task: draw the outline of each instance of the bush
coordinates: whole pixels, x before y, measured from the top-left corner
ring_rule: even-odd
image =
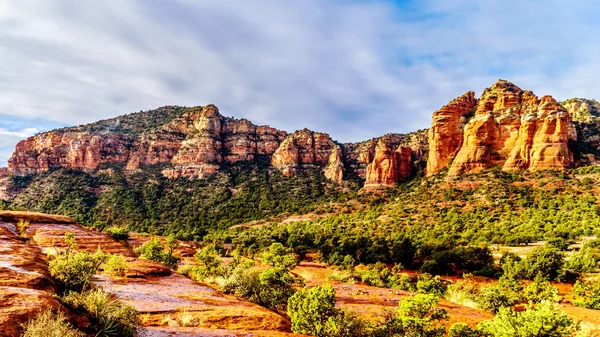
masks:
[[[575,299],[574,304],[578,306],[587,308],[592,309],[600,310],[600,282],[596,281],[576,281],[573,291],[575,295]]]
[[[482,334],[478,331],[470,328],[467,324],[463,323],[454,323],[450,328],[448,332],[448,337],[482,337]]]
[[[49,272],[56,282],[60,290],[64,292],[68,290],[77,291],[81,291],[85,288],[90,285],[101,264],[106,260],[106,255],[100,250],[93,254],[85,251],[74,253],[69,250],[56,255],[49,263]]]
[[[533,282],[525,288],[523,293],[524,297],[528,302],[533,303],[540,303],[544,301],[555,303],[560,302],[561,298],[558,294],[559,292],[558,288],[551,286],[549,282],[543,279],[539,273]]]
[[[222,263],[219,252],[216,250],[214,246],[208,246],[198,251],[194,254],[194,258],[201,264],[199,267],[192,267],[191,277],[196,280],[200,281],[210,277],[214,277],[225,276],[227,272],[227,269]]]
[[[433,277],[432,275],[426,274],[420,274],[416,286],[418,293],[423,294],[432,294],[438,297],[438,298],[443,297],[447,289],[447,285],[437,276]]]
[[[104,230],[104,232],[112,237],[116,240],[126,241],[129,237],[129,232],[127,228],[123,227],[109,227]]]
[[[483,288],[480,294],[476,299],[477,306],[481,309],[492,312],[493,313],[497,313],[501,308],[513,306],[521,301],[521,296],[517,293],[512,292],[512,291],[501,286],[495,286]]]
[[[523,275],[525,278],[534,279],[539,273],[545,280],[556,280],[561,273],[564,262],[564,254],[556,248],[546,247],[539,247],[528,253],[525,260],[521,262]]]
[[[104,271],[114,276],[121,276],[121,277],[125,276],[128,270],[126,258],[124,256],[116,254],[109,254],[107,259],[103,266]]]
[[[336,301],[334,289],[330,284],[323,286],[317,286],[310,289],[305,289],[292,295],[288,301],[287,312],[292,324],[292,331],[295,333],[311,335],[321,337],[327,337],[331,335],[327,328],[328,323],[336,313],[335,306]]]
[[[568,260],[567,260],[565,268],[574,271],[578,273],[591,273],[595,271],[597,267],[597,262],[592,254],[589,245],[585,245],[577,252],[572,254]]]
[[[435,326],[434,322],[447,317],[447,312],[442,309],[437,309],[438,299],[436,295],[430,294],[419,294],[412,297],[404,298],[399,301],[398,316],[388,316],[385,321],[374,330],[374,336],[414,336],[443,337],[445,333],[445,327],[441,326]]]
[[[178,244],[174,237],[169,236],[167,240],[166,247],[162,244],[159,238],[155,237],[151,238],[148,242],[134,249],[134,251],[138,254],[140,258],[155,261],[162,263],[170,268],[176,268],[178,260],[173,254],[174,249],[176,248]]]
[[[49,309],[40,313],[33,319],[28,321],[24,326],[24,332],[23,337],[84,337],[85,335],[81,332],[75,329],[67,320],[66,316],[60,311],[57,312]]]
[[[485,321],[479,324],[477,329],[487,335],[493,337],[552,337],[573,336],[579,329],[578,324],[576,324],[563,313],[558,311],[556,305],[546,302],[534,306],[530,306],[524,311],[520,312],[514,311],[508,308],[500,308],[493,321]]]
[[[90,324],[88,330],[98,337],[131,337],[136,336],[137,316],[137,312],[133,307],[121,303],[111,294],[100,289],[96,289],[81,293],[77,293],[71,292],[63,298],[63,303],[75,311],[85,315],[90,319]]]
[[[290,269],[294,268],[298,262],[291,254],[291,249],[287,249],[280,243],[276,242],[271,245],[266,253],[262,257],[263,262],[277,268]]]
[[[261,271],[244,265],[240,265],[233,270],[230,275],[221,282],[220,287],[222,291],[236,296],[245,298],[255,303],[280,312],[285,312],[288,300],[296,291],[293,286],[301,283],[290,275],[288,271],[284,269],[272,268]]]

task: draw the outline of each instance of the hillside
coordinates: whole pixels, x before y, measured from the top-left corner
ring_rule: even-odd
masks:
[[[559,103],[550,96],[539,97],[507,81],[499,80],[476,98],[473,92],[466,93],[434,112],[432,128],[404,135],[392,134],[357,143],[337,143],[326,134],[305,129],[290,133],[265,126],[256,126],[247,120],[223,117],[215,105],[188,108],[172,106],[131,114],[86,125],[55,130],[39,134],[20,142],[0,180],[0,196],[4,201],[4,208],[31,210],[68,215],[82,223],[100,228],[110,225],[128,226],[132,229],[200,238],[212,230],[278,216],[309,213],[322,204],[344,202],[355,199],[359,190],[372,190],[446,172],[452,177],[498,168],[505,172],[530,172],[571,169],[595,164],[600,154],[598,103],[594,100],[574,99]]]

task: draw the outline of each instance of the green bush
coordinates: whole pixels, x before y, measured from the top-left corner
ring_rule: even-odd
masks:
[[[255,303],[280,312],[285,312],[288,300],[295,292],[294,286],[301,282],[296,279],[285,269],[271,268],[263,271],[244,265],[238,265],[226,278],[221,281],[220,286],[221,290],[226,293],[245,298]]]
[[[331,321],[336,313],[335,306],[335,291],[331,285],[318,286],[298,292],[289,298],[287,308],[287,312],[292,324],[292,331],[295,333],[311,335],[321,337],[328,337],[332,335],[328,329],[328,322]]]
[[[176,268],[178,260],[173,254],[174,249],[176,248],[178,244],[174,237],[170,236],[167,239],[166,245],[163,245],[159,238],[155,237],[151,238],[149,241],[134,249],[134,251],[138,254],[140,258],[155,261],[162,263],[170,268]]]
[[[454,323],[450,328],[448,332],[448,337],[483,337],[481,333],[481,332],[478,331],[470,328],[467,324],[463,323]]]
[[[540,247],[533,250],[527,254],[526,259],[521,262],[523,277],[530,279],[534,279],[539,273],[545,280],[556,280],[561,273],[564,263],[564,254],[556,248],[548,247]]]
[[[63,303],[75,311],[85,315],[91,320],[88,330],[97,337],[131,337],[136,336],[136,327],[138,323],[137,317],[138,313],[133,307],[124,304],[119,301],[111,294],[99,289],[95,289],[80,293],[72,292],[63,297]]]
[[[530,306],[524,311],[519,312],[506,308],[500,308],[493,321],[485,321],[479,324],[477,329],[488,336],[495,337],[563,337],[572,336],[578,331],[579,326],[570,319],[563,313],[559,312],[555,304],[545,302],[534,306]]]
[[[129,237],[129,230],[125,227],[109,227],[105,229],[104,228],[104,232],[112,237],[116,240],[124,241],[128,239]]]
[[[442,309],[437,309],[438,297],[432,294],[420,294],[410,297],[399,300],[397,316],[387,316],[383,322],[374,329],[374,336],[415,336],[438,337],[443,337],[445,333],[445,327],[441,326],[436,326],[435,322],[439,320],[447,317],[447,312]]]
[[[423,294],[432,294],[438,297],[438,298],[443,297],[447,289],[447,284],[441,280],[438,276],[433,277],[432,275],[426,274],[420,274],[416,286],[418,293]]]
[[[587,308],[592,309],[600,310],[600,282],[597,280],[593,281],[577,281],[574,286],[573,292],[575,295],[575,300],[574,304],[578,306]]]
[[[35,318],[28,321],[24,326],[24,332],[22,337],[83,337],[86,335],[75,329],[67,320],[66,316],[61,312],[48,309],[38,314]]]
[[[543,279],[539,273],[533,282],[526,287],[523,292],[523,295],[526,300],[531,303],[540,303],[544,301],[555,303],[560,302],[561,298],[558,294],[559,292],[558,288],[551,286],[549,282]]]
[[[100,266],[106,259],[106,255],[100,250],[93,254],[85,251],[74,253],[70,250],[59,253],[49,262],[49,267],[50,275],[53,277],[61,291],[65,291],[69,290],[76,291],[82,291],[91,284],[94,276],[98,271]]]
[[[588,245],[584,245],[579,251],[572,254],[567,261],[565,267],[566,269],[574,271],[578,273],[591,273],[595,271],[597,267],[597,262],[591,251],[590,247]]]
[[[104,271],[114,276],[118,276],[122,277],[125,276],[128,270],[126,258],[124,256],[116,254],[109,254],[107,258],[102,267],[103,267]]]
[[[264,263],[276,268],[292,269],[297,265],[298,261],[291,254],[291,249],[287,249],[280,243],[276,242],[269,247],[267,252],[263,255],[262,260]]]
[[[500,309],[505,307],[509,307],[521,302],[522,298],[519,294],[512,291],[511,290],[498,285],[499,286],[494,286],[483,288],[480,294],[475,300],[479,308],[493,313],[497,313]]]

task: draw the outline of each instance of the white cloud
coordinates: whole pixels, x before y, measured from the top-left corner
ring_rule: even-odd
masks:
[[[600,51],[599,37],[590,33],[598,29],[596,4],[592,1],[524,1],[511,6],[498,2],[467,0],[430,0],[409,2],[396,6],[390,1],[293,0],[201,0],[78,1],[74,0],[0,0],[0,113],[16,118],[51,121],[67,125],[84,123],[125,113],[169,104],[188,105],[217,104],[225,115],[244,117],[291,131],[305,127],[327,132],[340,141],[357,141],[390,132],[405,132],[429,126],[431,112],[467,90],[481,90],[499,78],[507,78],[540,94],[550,93],[562,99],[574,96],[595,96],[600,69],[597,62]],[[0,146],[14,141],[15,135],[6,135],[0,129]],[[0,163],[6,160],[4,150],[0,155]]]

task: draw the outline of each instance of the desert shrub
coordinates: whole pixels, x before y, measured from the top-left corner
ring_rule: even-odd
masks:
[[[221,281],[220,287],[223,292],[245,298],[255,303],[280,312],[285,312],[288,300],[296,291],[293,286],[300,284],[300,280],[294,278],[286,269],[276,268],[272,268],[261,271],[244,265],[240,265],[233,270],[228,277]]]
[[[445,293],[444,298],[449,301],[455,303],[465,306],[472,307],[477,307],[476,300],[480,293],[480,286],[467,277],[461,281],[454,284],[449,285]]]
[[[455,323],[449,328],[448,333],[448,337],[482,337],[482,333],[474,329],[471,329],[468,324],[462,323]]]
[[[533,279],[539,274],[546,280],[555,280],[561,274],[564,262],[564,254],[556,248],[546,247],[540,247],[533,250],[527,254],[526,259],[520,262],[524,278]]]
[[[442,309],[437,309],[438,297],[432,294],[419,294],[412,297],[404,298],[400,300],[397,315],[387,315],[384,321],[377,325],[373,332],[373,336],[415,336],[438,337],[443,337],[445,333],[445,327],[441,326],[436,326],[434,323],[439,320],[447,317],[447,312]]]
[[[588,281],[577,281],[574,286],[573,291],[575,295],[575,299],[574,304],[578,306],[587,308],[592,309],[600,310],[600,284],[599,280],[593,281],[586,280]]]
[[[90,319],[90,324],[88,330],[98,337],[131,337],[136,336],[136,326],[138,322],[137,317],[138,313],[133,307],[124,304],[119,301],[111,294],[100,289],[95,289],[80,293],[72,292],[63,297],[63,303],[75,311],[85,315]]]
[[[485,321],[479,324],[477,329],[487,335],[493,337],[550,337],[573,336],[580,327],[564,314],[560,312],[555,304],[545,302],[534,306],[530,306],[524,311],[519,312],[506,308],[500,308],[493,321]]]
[[[114,276],[125,276],[128,270],[126,258],[124,256],[116,254],[108,254],[107,258],[102,267],[103,267],[104,271]]]
[[[198,280],[202,280],[206,278],[211,277],[225,276],[227,272],[227,268],[223,264],[221,260],[219,252],[212,246],[208,246],[198,251],[194,254],[194,258],[200,263],[200,266],[193,268],[192,273],[194,279]]]
[[[70,249],[64,252],[59,252],[49,263],[49,270],[52,277],[53,277],[61,291],[71,290],[74,291],[81,291],[85,288],[90,285],[94,276],[98,271],[101,264],[105,261],[107,256],[100,250],[93,254],[85,251],[75,253]],[[76,243],[72,233],[65,233],[65,241],[69,244],[71,248],[76,248]]]
[[[134,251],[138,254],[140,258],[159,262],[171,268],[176,268],[178,260],[173,254],[174,249],[179,245],[172,235],[167,238],[166,245],[163,245],[159,238],[155,237],[151,238],[149,241],[134,249]]]
[[[425,261],[421,269],[421,272],[437,275],[450,275],[462,272],[472,272],[476,274],[488,274],[493,271],[493,267],[494,261],[491,252],[488,248],[484,248],[467,246],[461,246],[446,250],[439,251],[432,254],[429,260]]]
[[[21,237],[26,237],[26,231],[30,224],[30,220],[26,220],[20,219],[16,225],[16,228],[18,232]]]
[[[291,254],[291,249],[285,248],[281,243],[275,242],[269,247],[267,252],[263,254],[262,261],[266,264],[268,264],[276,268],[292,269],[296,266],[298,262]]]
[[[345,270],[335,270],[332,272],[327,274],[326,277],[327,280],[332,281],[345,283],[354,284],[355,279],[354,278],[353,274]]]
[[[104,232],[112,237],[116,240],[122,240],[120,241],[127,240],[129,237],[129,232],[127,228],[125,227],[109,227],[105,229],[104,228]]]
[[[572,242],[563,238],[559,237],[555,237],[557,238],[552,238],[547,241],[547,245],[550,247],[555,248],[561,251],[567,251],[569,247]]]
[[[565,265],[565,269],[571,270],[580,273],[590,273],[595,271],[597,267],[597,262],[591,251],[590,247],[588,245],[584,245],[579,251],[572,254],[567,261]]]
[[[447,289],[447,284],[441,280],[438,275],[434,277],[429,274],[420,274],[416,286],[418,293],[423,294],[432,294],[438,297],[443,297]]]
[[[539,273],[533,282],[523,289],[523,296],[528,302],[533,303],[540,303],[544,301],[555,303],[560,302],[561,298],[558,294],[559,292],[558,288],[551,286],[547,280],[543,279]]]
[[[500,286],[493,286],[489,287],[482,288],[480,295],[476,299],[477,306],[481,309],[494,313],[498,312],[500,308],[513,306],[521,301],[521,296],[518,295],[507,289]]]
[[[49,309],[38,314],[35,318],[28,321],[24,326],[24,330],[23,337],[81,337],[85,336],[83,333],[75,329],[67,320],[66,316],[61,311],[54,311]]]
[[[335,291],[331,285],[325,285],[315,287],[297,292],[288,299],[287,312],[292,324],[292,331],[296,333],[324,337],[332,336],[328,329],[328,323],[336,313],[335,306]]]

